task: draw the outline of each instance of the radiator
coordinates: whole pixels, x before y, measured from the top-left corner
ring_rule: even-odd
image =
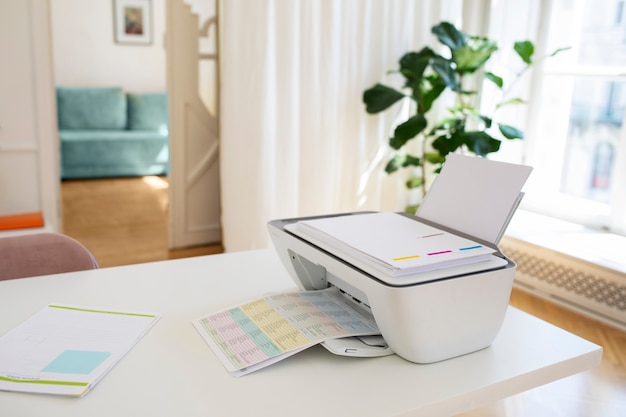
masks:
[[[506,236],[499,245],[503,253],[517,264],[515,280],[515,286],[540,297],[548,299],[556,303],[626,331],[626,275],[618,271],[614,270],[513,238]]]

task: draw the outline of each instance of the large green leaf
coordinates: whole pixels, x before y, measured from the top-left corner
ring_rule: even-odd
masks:
[[[432,143],[432,147],[438,151],[440,155],[444,156],[450,153],[454,152],[464,144],[464,135],[462,130],[458,130],[449,135],[442,135],[436,138]]]
[[[381,84],[376,84],[376,85],[364,91],[363,96],[363,101],[366,105],[366,111],[371,114],[377,113],[385,110],[406,96],[404,94],[394,89]]]
[[[418,167],[421,166],[421,159],[410,155],[401,154],[397,154],[388,162],[385,168],[385,172],[390,174],[398,170],[398,169],[410,166],[414,166]]]
[[[405,78],[405,87],[411,89],[413,97],[417,100],[419,91],[421,87],[425,72],[432,58],[437,55],[428,47],[425,47],[418,52],[410,52],[403,55],[399,62],[400,68],[400,72]]]
[[[492,137],[484,131],[472,131],[468,132],[464,132],[464,142],[469,150],[479,156],[485,156],[490,153],[497,152],[501,146],[501,141]]]
[[[437,55],[430,47],[425,47],[418,52],[410,52],[403,55],[399,61],[400,71],[404,76],[410,79],[415,78],[421,78],[431,59]]]
[[[456,71],[462,74],[475,72],[478,69],[484,65],[484,64],[498,48],[497,43],[494,41],[483,37],[471,36],[465,45],[453,51],[453,58],[457,65]]]
[[[532,58],[534,54],[534,45],[531,41],[525,40],[527,41],[519,41],[514,43],[514,49],[523,61],[527,64],[532,64]]]
[[[453,24],[444,21],[435,26],[433,26],[431,30],[436,36],[441,43],[447,46],[452,50],[458,49],[463,46],[466,42],[468,36],[464,33],[458,30]]]
[[[418,105],[418,112],[426,114],[430,109],[435,101],[445,90],[447,86],[445,82],[438,74],[434,73],[427,76],[422,84],[421,89],[415,98]]]
[[[523,139],[524,135],[522,131],[519,129],[509,125],[502,124],[498,124],[500,132],[502,133],[505,138],[510,139]]]
[[[407,141],[413,138],[423,131],[427,125],[427,121],[423,114],[418,113],[410,118],[402,124],[398,125],[394,131],[394,136],[390,140],[390,146],[394,149],[399,149],[406,144]]]
[[[431,66],[434,71],[438,74],[441,79],[448,87],[454,91],[460,91],[460,86],[457,73],[453,67],[451,62],[443,58],[439,57],[431,60]]]

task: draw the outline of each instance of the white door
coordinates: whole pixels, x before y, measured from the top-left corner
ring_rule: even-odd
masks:
[[[169,97],[170,127],[169,220],[170,224],[169,241],[170,249],[220,242],[221,238],[219,187],[219,150],[217,109],[210,113],[200,96],[199,77],[199,59],[216,59],[216,54],[208,57],[199,53],[199,17],[191,11],[191,7],[180,0],[167,0],[166,29],[167,83]],[[217,89],[218,82],[212,84]]]

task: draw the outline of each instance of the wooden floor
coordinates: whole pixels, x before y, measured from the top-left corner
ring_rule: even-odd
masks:
[[[142,178],[127,178],[80,180],[68,180],[61,183],[61,195],[63,232],[83,243],[93,253],[101,267],[117,266],[176,258],[219,253],[223,250],[220,244],[204,246],[172,251],[168,250],[168,186],[167,179],[163,177],[144,177]]]
[[[219,244],[174,251],[168,251],[167,211],[168,205],[167,179],[162,177],[145,177],[103,180],[78,180],[64,181],[61,186],[63,231],[82,242],[93,252],[101,267],[106,267],[192,256],[220,253],[223,249]],[[602,346],[604,350],[602,364],[594,369],[526,392],[502,401],[463,414],[464,417],[549,417],[626,417],[626,333],[514,288],[510,304],[529,313]]]

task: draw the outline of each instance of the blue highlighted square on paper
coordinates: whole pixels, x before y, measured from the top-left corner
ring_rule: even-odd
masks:
[[[89,374],[109,356],[110,352],[89,351],[71,350],[65,350],[43,369],[42,372],[64,373],[79,374]]]

